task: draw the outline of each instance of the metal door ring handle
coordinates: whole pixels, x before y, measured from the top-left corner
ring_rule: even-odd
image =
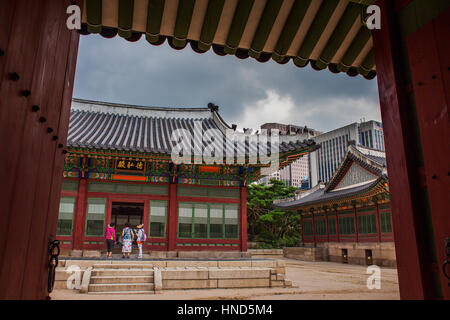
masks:
[[[445,260],[442,266],[442,271],[445,277],[449,280],[450,280],[450,276],[447,273],[446,266],[450,264],[450,260]]]

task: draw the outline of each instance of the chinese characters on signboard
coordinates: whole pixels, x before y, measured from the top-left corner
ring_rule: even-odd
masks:
[[[145,167],[145,163],[143,161],[133,160],[117,160],[115,169],[118,170],[134,171],[139,172],[144,172]]]

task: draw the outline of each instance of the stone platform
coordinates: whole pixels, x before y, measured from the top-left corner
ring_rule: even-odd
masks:
[[[204,251],[144,251],[143,257],[149,259],[157,258],[160,259],[185,258],[190,258],[194,259],[201,258],[215,258],[219,259],[224,258],[232,258],[236,259],[245,258],[249,258],[252,256],[251,252],[232,251],[212,250],[206,250]],[[80,258],[100,258],[105,255],[105,251],[99,250],[61,250],[61,257]],[[136,256],[137,249],[134,249],[132,256]],[[112,253],[117,257],[121,256],[120,252],[116,254]]]
[[[55,288],[72,288],[82,293],[96,294],[151,293],[158,293],[165,289],[169,290],[188,289],[239,288],[256,288],[291,287],[293,283],[285,278],[285,265],[283,260],[259,259],[199,259],[195,260],[181,259],[146,259],[142,260],[124,259],[86,259],[62,259],[57,269]]]

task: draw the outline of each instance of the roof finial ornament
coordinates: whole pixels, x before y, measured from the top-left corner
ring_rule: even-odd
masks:
[[[209,104],[208,102],[208,107],[211,111],[212,112],[218,112],[219,108],[219,106],[215,105],[216,104],[210,102]]]

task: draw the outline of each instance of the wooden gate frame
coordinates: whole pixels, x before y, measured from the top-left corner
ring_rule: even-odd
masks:
[[[83,0],[47,0],[39,1],[17,0],[0,0],[0,148],[4,153],[0,170],[2,212],[0,218],[0,299],[43,299],[47,297],[48,259],[47,247],[50,236],[55,234],[62,177],[62,173],[79,39],[77,31],[69,31],[66,26],[66,8],[73,3],[82,6]],[[449,203],[447,197],[449,186],[449,118],[450,90],[449,9],[439,12],[410,34],[403,32],[399,17],[407,8],[423,0],[380,0],[375,3],[381,7],[382,29],[373,31],[373,37],[381,108],[386,144],[393,219],[401,299],[450,298],[450,287],[441,270],[445,257],[443,240],[450,235]],[[176,187],[170,186],[170,196],[175,197]],[[175,208],[169,208],[169,216],[175,216]],[[242,226],[247,221],[242,213]],[[173,244],[173,239],[169,239],[169,246]],[[425,45],[418,46],[419,41]]]

